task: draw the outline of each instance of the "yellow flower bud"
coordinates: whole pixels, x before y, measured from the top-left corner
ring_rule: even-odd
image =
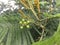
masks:
[[[30,23],[30,21],[27,21],[27,23]]]
[[[23,29],[23,26],[19,27],[22,29]]]
[[[31,26],[27,25],[26,27],[29,28]]]
[[[27,22],[24,22],[24,24],[27,24]]]
[[[22,21],[18,22],[21,24],[22,24]]]
[[[22,21],[25,21],[25,19],[22,19]]]

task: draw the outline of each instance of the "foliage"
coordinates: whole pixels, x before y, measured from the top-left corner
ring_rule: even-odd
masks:
[[[0,15],[0,29],[1,27],[0,31],[1,29],[0,35],[1,33],[0,38],[0,44],[3,45],[30,45],[35,42],[39,40],[40,41],[44,40],[48,38],[54,34],[54,33],[57,29],[59,21],[60,15],[60,13],[56,14],[52,14],[51,11],[54,11],[49,9],[48,10],[47,12],[46,10],[48,8],[44,8],[45,9],[45,12],[43,9],[42,11],[43,7],[42,9],[40,9],[40,5],[41,5],[42,8],[43,6],[43,5],[39,3],[41,2],[38,0],[39,1],[35,0],[37,1],[37,5],[36,3],[35,5],[36,1],[35,3],[31,1],[33,0],[20,0],[19,5],[21,4],[24,8],[25,9],[21,9],[21,7],[19,10],[11,11],[7,11],[4,13]],[[44,6],[49,5],[45,3],[47,2],[44,2]],[[49,10],[50,12],[48,12]]]
[[[60,22],[59,25],[57,29],[57,33],[56,31],[55,33],[51,38],[44,40],[46,41],[41,41],[37,42],[34,44],[32,45],[60,45]]]

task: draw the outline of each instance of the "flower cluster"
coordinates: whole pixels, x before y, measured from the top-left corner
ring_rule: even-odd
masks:
[[[24,27],[29,28],[30,28],[30,23],[31,21],[23,19],[18,23],[20,24],[20,28],[23,29]]]

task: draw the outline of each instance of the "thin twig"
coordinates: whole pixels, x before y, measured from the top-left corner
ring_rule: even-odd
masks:
[[[44,27],[45,26],[41,25],[42,29],[42,34],[40,38],[40,42],[43,38],[44,34]]]
[[[28,1],[30,8],[37,20],[39,20],[39,19],[35,11],[34,12],[34,8],[31,1],[28,0]]]
[[[24,0],[24,3],[23,0],[20,0],[21,3],[28,9],[29,9],[28,5],[26,4],[26,0]]]
[[[18,12],[20,12],[21,16],[24,18],[26,18],[26,16],[23,11],[19,9]]]

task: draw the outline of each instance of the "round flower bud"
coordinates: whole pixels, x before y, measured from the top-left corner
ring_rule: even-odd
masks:
[[[18,22],[21,24],[22,24],[22,21]]]
[[[22,19],[22,21],[25,21],[25,19]]]
[[[27,25],[26,27],[29,28],[31,26]]]
[[[30,23],[30,21],[27,21],[27,23]]]
[[[23,26],[19,27],[22,29],[23,29]]]
[[[27,24],[27,22],[24,22],[24,24]]]

